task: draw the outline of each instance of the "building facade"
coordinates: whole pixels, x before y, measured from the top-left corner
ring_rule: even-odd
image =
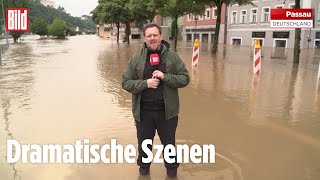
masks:
[[[270,28],[270,13],[272,8],[295,8],[295,0],[256,0],[251,2],[253,2],[255,6],[250,5],[242,6],[234,5],[228,7],[228,21],[227,40],[227,44],[238,45],[243,45],[252,46],[255,39],[259,39],[262,46],[269,47],[273,47],[294,48],[295,28]],[[314,28],[302,29],[301,32],[301,48],[320,48],[320,4],[318,0],[301,0],[300,8],[313,8],[314,16]],[[310,37],[311,41],[307,42]]]
[[[173,39],[171,36],[171,27],[172,19],[168,17],[165,18],[158,15],[157,14],[153,20],[153,22],[161,26],[163,38],[164,40],[168,41]],[[117,34],[117,30],[116,26],[113,22],[112,24],[101,24],[96,26],[97,30],[97,36],[107,39],[110,38],[114,39]],[[136,27],[135,23],[131,23],[131,32],[130,39],[142,39],[143,37],[143,28],[141,27]],[[182,18],[178,18],[178,40],[182,39],[181,33],[182,35],[183,18],[181,17]],[[120,24],[119,35],[120,39],[123,39],[125,36],[125,24]]]
[[[217,10],[215,7],[209,8],[211,7],[207,8],[204,15],[197,16],[190,14],[184,16],[183,23],[184,27],[183,28],[182,36],[184,41],[193,42],[196,36],[201,42],[207,43],[211,43],[213,40],[214,35],[216,26],[217,14]],[[224,43],[225,35],[226,35],[225,26],[226,14],[225,16],[226,11],[226,7],[224,4],[222,7],[221,18],[221,22],[219,36],[219,43]]]

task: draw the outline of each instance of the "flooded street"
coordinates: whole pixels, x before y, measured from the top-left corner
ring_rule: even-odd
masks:
[[[252,50],[248,47],[229,46],[220,48],[216,56],[211,55],[210,50],[205,44],[201,48],[198,68],[191,69],[192,43],[179,43],[177,51],[189,70],[191,81],[189,85],[179,91],[181,105],[177,137],[177,144],[214,144],[216,149],[216,164],[195,164],[191,163],[181,164],[178,173],[179,180],[212,180],[320,180],[320,85],[317,79],[320,56],[320,49],[303,49],[299,66],[291,64],[292,50],[265,48],[263,51],[261,77],[253,83],[252,62]],[[134,122],[131,112],[131,95],[121,89],[121,75],[129,59],[141,46],[141,42],[133,42],[128,46],[122,43],[118,45],[113,41],[100,39],[94,35],[70,37],[67,41],[51,40],[37,40],[37,37],[25,37],[23,42],[10,45],[9,49],[2,57],[0,69],[0,180],[84,180],[139,179],[138,168],[136,164],[125,163],[121,164],[35,164],[18,162],[13,164],[6,163],[6,139],[16,139],[21,144],[74,144],[76,140],[90,139],[90,144],[96,143],[101,145],[110,143],[110,139],[115,138],[120,145],[137,144]],[[163,164],[152,164],[150,180],[165,179],[166,173]],[[156,135],[156,143],[161,143]]]

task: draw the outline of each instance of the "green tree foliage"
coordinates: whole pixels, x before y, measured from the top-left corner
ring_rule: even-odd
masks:
[[[19,38],[20,38],[23,33],[24,32],[11,32],[10,34],[12,37],[15,43],[16,42],[17,42]]]
[[[117,42],[119,42],[119,29],[121,23],[126,25],[125,36],[125,42],[129,43],[129,38],[131,33],[130,29],[131,27],[131,23],[134,22],[137,27],[141,27],[147,20],[152,21],[158,11],[158,7],[163,6],[162,0],[98,0],[99,4],[96,7],[91,13],[93,14],[92,17],[93,21],[97,24],[110,23],[115,23],[117,27]]]
[[[103,1],[99,1],[99,3],[95,8],[92,12],[91,10],[92,18],[92,20],[97,24],[103,24],[105,22],[104,17],[105,16],[103,12],[103,8],[104,4]]]
[[[119,43],[119,35],[120,23],[127,21],[131,21],[126,19],[131,18],[128,15],[128,6],[125,5],[130,1],[126,0],[100,0],[97,2],[99,2],[98,6],[92,11],[93,16],[93,20],[97,23],[101,24],[102,23],[115,23],[117,27],[117,43]]]
[[[124,10],[121,17],[120,16],[120,21],[125,24],[126,28],[125,29],[125,41],[129,44],[130,37],[131,33],[131,27],[130,23],[133,22],[134,22],[135,18],[134,20],[133,14],[131,10],[131,3],[130,5],[129,0],[127,0],[125,3]]]
[[[26,7],[27,9],[30,5],[30,1],[24,0],[3,0],[4,4],[4,11],[7,8],[21,8]],[[2,3],[0,0],[0,6],[1,6],[0,10],[1,12],[1,16],[3,15],[2,12],[3,14],[2,9]],[[5,15],[5,12],[4,13]]]
[[[63,20],[70,26],[74,29],[78,26],[80,30],[85,31],[95,32],[96,30],[95,23],[90,19],[92,18],[88,18],[88,20],[81,20],[80,17],[74,17],[67,13],[63,7],[59,7],[56,9],[52,7],[48,6],[44,6],[44,5],[40,3],[40,0],[4,0],[4,9],[8,8],[9,7],[15,7],[20,8],[25,7],[29,8],[29,19],[31,30],[32,31],[33,24],[36,23],[37,19],[41,16],[45,22],[49,24],[53,22],[55,18],[59,18]],[[20,34],[20,36],[24,33],[10,33],[11,35],[16,37]],[[1,9],[0,7],[1,18],[3,14],[2,9],[2,4],[0,3]]]
[[[176,39],[175,35],[176,37],[176,33],[178,30],[176,24],[177,26],[177,21],[176,23],[174,18],[171,24],[171,37],[175,37]]]
[[[60,39],[64,39],[66,35],[66,33],[67,27],[65,23],[62,19],[56,18],[53,22],[53,23],[48,26],[48,31],[50,36],[51,35]]]
[[[48,35],[48,27],[47,27],[48,25],[43,18],[39,18],[37,19],[36,19],[34,23],[31,26],[31,32],[35,33],[33,34],[39,34],[37,35],[43,36]]]
[[[131,28],[130,23],[127,22],[126,24],[125,33],[125,37],[124,42],[127,42],[129,45],[129,43],[130,39],[129,41],[130,37],[129,39],[131,32]]]
[[[156,0],[130,0],[129,3],[130,10],[136,23],[141,24],[139,23],[144,23],[147,21],[152,22],[152,21],[157,13],[158,13],[158,8],[163,6],[163,5],[162,1]]]
[[[188,14],[190,13],[199,14],[204,13],[205,9],[205,3],[199,3],[201,2],[196,3],[195,4],[193,0],[164,0],[164,5],[161,7],[159,9],[160,14],[165,17],[167,16],[172,18],[175,25],[171,25],[174,26],[175,26],[175,33],[174,37],[177,37],[178,33],[178,28],[177,21],[178,23],[178,18]],[[177,43],[177,38],[175,38],[174,47],[174,49],[176,49]]]
[[[66,25],[66,35],[75,36],[77,33],[75,29],[69,25]]]

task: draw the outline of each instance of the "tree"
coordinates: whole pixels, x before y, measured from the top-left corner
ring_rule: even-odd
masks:
[[[103,1],[99,1],[99,3],[95,8],[94,10],[90,12],[92,15],[92,20],[97,24],[103,24],[104,22],[103,8],[104,4]]]
[[[163,1],[155,0],[130,0],[129,2],[130,10],[136,23],[141,24],[139,23],[144,23],[147,21],[152,22],[155,16],[158,12],[158,9],[163,6]]]
[[[97,1],[99,2],[98,6],[93,10],[93,18],[95,22],[99,22],[99,24],[104,23],[115,23],[117,28],[117,43],[119,43],[119,31],[120,27],[121,19],[122,14],[125,12],[125,4],[126,0],[101,0]]]
[[[49,35],[48,34],[48,26],[47,28],[48,24],[47,24],[44,19],[40,18],[38,18],[31,26],[31,32],[32,32],[41,36]]]
[[[130,43],[131,27],[130,23],[135,21],[131,7],[132,3],[131,5],[128,0],[127,2],[126,0],[124,10],[122,16],[120,17],[120,21],[125,24],[126,28],[125,29],[125,40],[128,44]]]
[[[130,41],[129,38],[130,40],[131,28],[131,27],[129,22],[126,23],[125,34],[125,43],[126,41],[129,45]]]
[[[177,22],[175,22],[175,18],[171,23],[171,37],[178,38],[174,36],[176,36],[176,32],[179,30],[176,28],[179,28],[175,25],[177,25]]]
[[[193,0],[164,0],[164,4],[162,8],[161,6],[159,9],[160,14],[165,17],[171,17],[173,20],[175,28],[174,37],[177,37],[178,35],[178,28],[177,21],[178,23],[178,18],[188,14],[193,13],[197,14],[204,13],[205,9],[205,4],[203,3],[197,2],[199,3],[193,3]],[[177,38],[175,38],[174,44],[174,48],[176,51],[177,42]]]
[[[75,29],[68,24],[67,23],[65,33],[66,35],[75,36],[77,33]]]
[[[250,1],[252,0],[199,0],[196,2],[202,2],[211,7],[213,7],[213,6],[217,8],[217,15],[215,32],[212,44],[213,44],[212,51],[213,55],[214,54],[218,51],[218,43],[220,30],[221,18],[222,7],[224,3],[227,6],[234,5],[232,4],[237,4],[240,6],[248,4],[254,4]]]
[[[115,23],[117,28],[117,43],[119,43],[119,34],[120,24],[122,23],[126,25],[125,35],[125,40],[128,44],[129,42],[129,37],[131,33],[130,27],[130,23],[134,21],[135,19],[132,12],[132,8],[131,6],[132,4],[128,1],[130,0],[98,0],[99,4],[96,7],[92,12],[93,16],[92,17],[94,21],[98,24],[107,23]]]
[[[295,36],[294,51],[293,63],[299,63],[301,48],[300,50],[301,34],[301,28],[295,28]],[[300,8],[300,0],[295,0],[295,8]]]
[[[24,32],[11,32],[10,34],[12,37],[15,43],[16,42],[17,42],[19,38],[20,38],[23,33]]]
[[[48,30],[49,34],[58,38],[60,38],[64,39],[66,35],[66,25],[64,21],[58,18],[56,18],[53,23],[48,26]]]

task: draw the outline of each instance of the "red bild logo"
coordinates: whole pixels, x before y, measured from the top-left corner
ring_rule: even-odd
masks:
[[[26,32],[28,31],[29,23],[28,24],[29,16],[29,9],[27,8],[7,8],[6,11],[6,30],[9,32]]]

